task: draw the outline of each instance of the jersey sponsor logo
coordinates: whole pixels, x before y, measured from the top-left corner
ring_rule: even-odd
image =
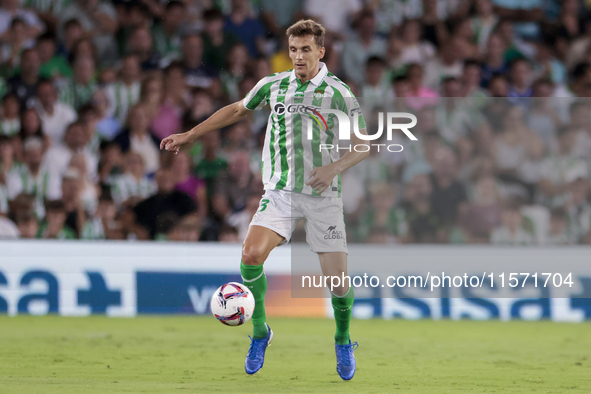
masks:
[[[282,103],[277,103],[273,108],[273,112],[278,115],[283,115],[285,112],[286,108],[284,104]]]
[[[324,235],[324,239],[344,239],[343,232],[341,231],[336,230],[337,226],[335,225],[331,225],[325,230],[326,234]]]

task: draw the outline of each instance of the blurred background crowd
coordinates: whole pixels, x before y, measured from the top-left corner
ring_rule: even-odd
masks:
[[[186,131],[228,103],[240,100],[264,76],[292,68],[286,47],[285,28],[302,17],[311,17],[327,27],[325,63],[329,69],[347,83],[362,103],[370,134],[377,130],[378,113],[395,110],[417,114],[416,142],[399,135],[403,153],[373,152],[367,160],[343,174],[343,191],[348,237],[351,242],[394,243],[486,243],[518,245],[591,243],[591,207],[589,200],[591,149],[591,76],[591,1],[575,0],[115,0],[0,0],[0,237],[75,239],[140,239],[241,242],[262,195],[260,153],[269,111],[255,111],[242,122],[209,134],[177,155],[159,151],[159,141],[170,134]],[[303,240],[303,228],[297,228],[293,240]]]

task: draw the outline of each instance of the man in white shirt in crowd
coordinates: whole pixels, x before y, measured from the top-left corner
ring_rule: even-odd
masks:
[[[47,152],[44,162],[44,164],[52,175],[61,178],[65,173],[70,163],[71,158],[75,154],[82,154],[85,158],[89,179],[96,180],[97,176],[98,159],[96,155],[92,153],[88,146],[90,139],[84,123],[77,121],[67,127],[64,138],[63,143],[50,148]]]
[[[40,116],[44,133],[50,138],[52,147],[62,143],[67,126],[72,123],[77,119],[76,111],[69,105],[58,101],[57,90],[51,81],[47,80],[40,82],[37,88],[37,96],[38,98],[37,109]]]

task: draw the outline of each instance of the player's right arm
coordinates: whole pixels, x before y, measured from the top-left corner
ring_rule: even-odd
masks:
[[[185,133],[174,134],[163,139],[160,145],[160,149],[165,149],[168,151],[178,152],[182,145],[193,142],[198,138],[211,131],[219,129],[235,123],[246,116],[250,112],[245,106],[242,100],[226,106],[217,111],[204,121]]]

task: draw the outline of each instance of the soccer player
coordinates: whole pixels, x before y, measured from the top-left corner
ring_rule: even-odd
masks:
[[[359,110],[359,105],[348,86],[327,70],[326,65],[320,61],[325,53],[324,43],[325,29],[313,20],[301,20],[287,29],[289,55],[293,63],[293,70],[273,74],[260,80],[244,99],[219,110],[209,118],[186,133],[172,135],[162,140],[161,149],[177,152],[182,145],[192,142],[207,133],[237,122],[251,111],[259,109],[268,104],[271,108],[264,144],[262,174],[265,192],[250,225],[242,247],[241,273],[244,283],[253,293],[256,305],[253,317],[253,335],[245,363],[246,372],[253,375],[263,367],[265,352],[274,335],[266,321],[264,299],[267,286],[263,265],[272,249],[288,242],[299,219],[304,218],[307,241],[312,251],[318,253],[323,276],[347,275],[347,251],[342,202],[340,196],[340,173],[364,159],[369,154],[351,149],[341,158],[337,149],[319,149],[338,146],[340,126],[338,114],[330,113],[322,116],[323,123],[310,115],[320,115],[323,109],[339,110],[356,123],[360,134],[366,134],[365,120]],[[336,322],[335,347],[338,372],[342,379],[349,380],[354,376],[356,364],[353,352],[358,344],[350,341],[349,328],[354,297],[350,283],[346,283],[332,290],[332,303]],[[353,133],[354,125],[349,132],[352,146],[364,141]]]

